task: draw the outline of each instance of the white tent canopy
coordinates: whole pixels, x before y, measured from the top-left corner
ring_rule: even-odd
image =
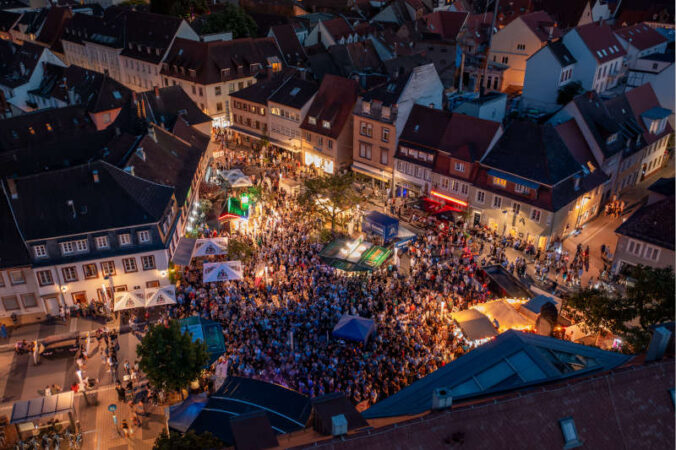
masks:
[[[159,288],[149,288],[145,290],[145,296],[146,300],[145,307],[147,308],[156,306],[160,306],[172,304],[176,304],[178,302],[176,301],[175,286],[173,285],[169,285]]]
[[[244,174],[240,169],[234,169],[232,170],[224,171],[220,172],[221,177],[229,183],[232,188],[249,187],[253,185],[249,177]]]
[[[217,255],[222,255],[227,253],[227,245],[228,241],[227,238],[221,237],[214,238],[202,239],[197,239],[194,249],[193,248],[192,258],[199,257]]]
[[[145,298],[143,292],[139,291],[125,291],[123,292],[116,292],[115,295],[114,311],[127,310],[125,309],[141,308],[145,307]]]
[[[214,282],[234,280],[238,280],[242,279],[242,267],[240,261],[225,261],[227,262],[211,263],[205,263],[203,269],[203,282]]]

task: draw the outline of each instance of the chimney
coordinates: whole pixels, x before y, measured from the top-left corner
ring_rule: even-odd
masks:
[[[12,177],[7,179],[7,183],[9,190],[11,199],[16,199],[18,198],[18,194],[15,181]]]
[[[136,154],[142,161],[146,161],[146,155],[142,147],[140,147],[136,149]],[[133,170],[132,173],[133,175]]]
[[[99,183],[99,174],[98,170],[93,170],[92,173],[94,183]]]
[[[157,142],[157,137],[154,126],[152,124],[148,129],[148,135],[156,144]]]
[[[663,356],[671,339],[672,333],[665,326],[659,326],[654,329],[646,354],[645,361],[647,362],[660,360]]]
[[[441,387],[434,390],[432,396],[432,410],[439,410],[446,409],[452,407],[452,403],[453,399],[450,389],[443,387]]]
[[[303,70],[300,70],[300,79],[302,80],[306,80],[307,76],[307,72],[304,68]]]
[[[154,87],[154,91],[155,97],[159,99],[160,96],[159,91],[159,86],[155,85]]]

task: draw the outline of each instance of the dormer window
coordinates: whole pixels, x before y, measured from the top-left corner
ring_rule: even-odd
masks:
[[[308,123],[311,125],[316,125],[316,118],[312,116],[309,116],[308,119]]]
[[[563,435],[564,441],[563,449],[569,449],[578,447],[582,445],[582,443],[579,438],[575,424],[573,418],[568,417],[563,419],[559,420],[559,424]]]
[[[608,144],[609,145],[614,143],[615,142],[616,142],[618,135],[617,137],[617,133],[615,133],[608,136],[608,138],[606,140],[606,144]]]
[[[192,69],[189,69],[189,74],[192,79],[195,79],[196,77],[196,70]]]
[[[391,114],[391,110],[389,106],[383,106],[381,110],[381,115],[383,119],[390,119]]]
[[[330,129],[331,126],[329,121],[323,120],[322,123],[323,128],[328,129]]]
[[[370,114],[371,110],[371,103],[368,101],[363,101],[362,104],[362,112],[365,114]]]

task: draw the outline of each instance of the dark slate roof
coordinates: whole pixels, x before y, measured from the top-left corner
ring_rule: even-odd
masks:
[[[326,75],[323,79],[319,90],[313,101],[301,126],[302,129],[310,131],[334,138],[340,134],[347,121],[351,119],[351,115],[353,107],[357,99],[358,89],[357,83],[353,80],[331,75]],[[309,117],[316,117],[316,125],[309,124]],[[324,128],[322,122],[326,120],[330,123],[330,129]]]
[[[529,13],[520,16],[520,18],[524,23],[537,37],[541,42],[545,42],[549,39],[558,37],[562,34],[560,30],[555,24],[555,22],[547,12],[543,11],[537,11]]]
[[[650,243],[673,251],[675,248],[675,201],[673,191],[671,196],[660,201],[644,206],[638,210],[621,225],[615,231],[620,234]]]
[[[162,74],[202,84],[211,84],[256,75],[259,71],[251,68],[251,64],[260,64],[263,71],[269,64],[271,58],[277,58],[280,63],[282,62],[281,56],[273,38],[245,38],[228,41],[220,41],[202,42],[176,38],[163,64]],[[230,73],[226,76],[221,74],[222,69],[229,69]],[[195,71],[195,79],[190,76],[190,69]],[[243,69],[238,73],[238,65]]]
[[[602,101],[596,92],[589,91],[574,98],[573,102],[578,109],[584,121],[590,130],[594,139],[604,154],[607,159],[624,149],[625,143],[623,139],[618,139],[608,145],[607,138],[616,133],[621,133],[622,129],[615,119],[609,111],[606,104]]]
[[[272,95],[288,80],[295,75],[295,70],[291,69],[277,73],[270,77],[263,77],[255,83],[248,87],[241,89],[230,94],[231,97],[245,100],[251,102],[266,105],[268,98]]]
[[[23,45],[18,45],[8,41],[0,40],[0,84],[12,88],[20,86],[27,83],[37,65],[40,58],[45,50],[42,46],[29,42],[24,42]]]
[[[513,330],[509,330],[499,335],[492,341],[473,350],[389,397],[378,402],[361,414],[367,419],[419,414],[431,409],[433,391],[438,388],[446,388],[453,396],[454,401],[479,397],[506,391],[512,391],[530,386],[582,376],[615,368],[627,362],[631,357],[627,355],[606,351],[553,338]]]
[[[666,196],[675,195],[675,177],[670,178],[661,178],[653,183],[648,188],[649,191]]]
[[[8,33],[15,23],[20,19],[21,15],[22,14],[8,11],[0,10],[0,31]]]
[[[207,122],[211,122],[211,118],[202,111],[181,87],[177,85],[166,87],[158,88],[158,91],[152,90],[138,94],[138,100],[142,105],[145,110],[145,116],[147,120],[172,130],[179,116],[186,120],[190,126]]]
[[[261,410],[232,417],[229,422],[233,438],[234,447],[239,450],[251,450],[271,448],[278,446],[278,441],[266,414]]]
[[[113,6],[106,9],[102,17],[80,13],[76,13],[66,24],[63,39],[74,42],[90,41],[99,45],[122,49],[121,55],[154,63],[159,63],[172,41],[183,19],[172,16],[132,10],[127,8]]]
[[[289,80],[270,96],[269,101],[288,106],[297,109],[301,108],[318,92],[319,86],[315,82],[308,80],[303,80],[299,78],[291,78]]]
[[[134,176],[107,163],[101,161],[69,168],[37,174],[16,179],[18,198],[9,200],[25,240],[41,239],[92,232],[114,228],[120,228],[158,222],[169,205],[174,191],[171,187],[160,185]],[[99,182],[95,184],[93,170],[98,170]],[[74,218],[72,207],[67,203],[72,200],[76,213]]]
[[[562,67],[568,66],[577,62],[573,56],[560,38],[559,40],[553,41],[547,44],[547,45],[554,56]]]
[[[30,264],[30,256],[15,222],[13,214],[9,206],[8,200],[3,191],[4,185],[0,190],[0,268],[5,268],[21,266],[25,266]],[[10,191],[6,191],[8,196]]]
[[[151,130],[154,130],[155,140],[150,133],[140,141],[135,152],[130,157],[126,165],[133,168],[134,175],[166,186],[171,186],[175,188],[175,195],[177,203],[182,206],[185,202],[200,161],[207,148],[208,142],[201,141],[201,145],[192,145],[158,126],[151,125]]]
[[[368,426],[366,421],[342,392],[335,392],[323,396],[312,399],[313,415],[313,429],[321,434],[328,435],[332,435],[332,417],[342,414],[346,418],[348,426],[348,431],[352,431],[356,429]]]
[[[444,39],[448,39],[455,40],[463,27],[469,14],[468,12],[450,11],[436,11],[423,17],[423,18],[427,25],[427,32],[434,33],[439,35]]]
[[[670,449],[674,447],[674,404],[670,391],[674,386],[674,360],[669,358],[655,363],[618,368],[611,371],[577,379],[463,404],[454,403],[451,409],[368,430],[340,438],[313,443],[312,447],[324,450],[384,450],[456,448],[482,450],[524,448],[535,449],[556,449],[565,448],[560,419],[572,418],[583,449]]]
[[[305,60],[305,52],[300,42],[292,25],[290,24],[284,24],[271,27],[270,32],[273,36],[287,65],[297,66]]]
[[[625,92],[625,95],[637,122],[643,130],[643,137],[647,144],[651,144],[674,131],[668,121],[663,131],[657,134],[650,132],[644,120],[645,114],[649,111],[649,118],[657,118],[662,119],[669,116],[670,111],[661,107],[656,94],[650,82]]]
[[[232,418],[259,412],[264,412],[273,430],[278,434],[288,433],[304,429],[310,417],[311,409],[310,399],[296,392],[278,385],[252,379],[240,377],[228,377],[222,387],[210,397],[206,406],[188,428],[198,433],[208,431],[222,440],[226,445],[231,446],[235,443],[232,427],[228,426]]]
[[[47,99],[54,97],[55,98],[67,102],[67,98],[65,86],[63,82],[63,79],[68,68],[67,67],[50,63],[46,63],[44,69],[42,79],[39,86],[28,93]]]
[[[528,121],[514,121],[506,129],[495,145],[484,157],[481,162],[494,168],[531,180],[547,185],[552,186],[567,178],[581,171],[580,166],[569,152],[564,142],[551,124],[542,125]]]
[[[68,7],[53,6],[50,7],[45,21],[36,40],[57,52],[62,52],[63,50],[60,39],[64,30],[65,25],[72,16],[72,10]]]

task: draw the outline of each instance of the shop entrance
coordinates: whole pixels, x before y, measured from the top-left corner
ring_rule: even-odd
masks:
[[[81,292],[76,292],[72,293],[72,296],[73,304],[77,306],[80,305],[87,305],[88,302],[85,291],[79,291]]]
[[[53,316],[58,316],[60,311],[59,310],[59,301],[57,296],[51,296],[47,297],[44,297],[43,300],[46,312]]]
[[[481,213],[477,211],[475,211],[473,215],[473,225],[476,226],[480,224],[481,218]]]

